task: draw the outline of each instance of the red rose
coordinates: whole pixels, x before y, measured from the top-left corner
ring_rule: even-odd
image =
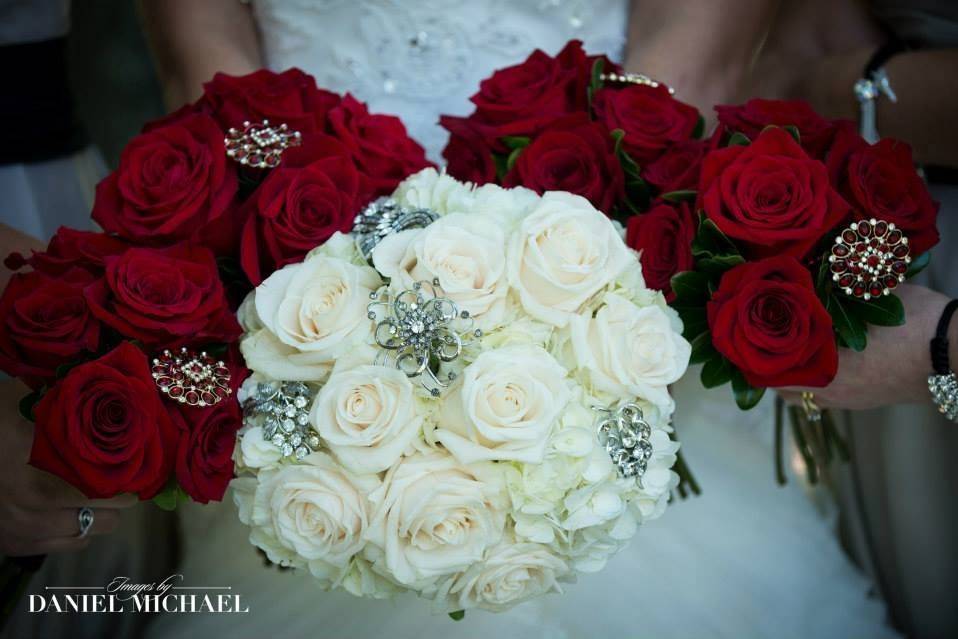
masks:
[[[18,253],[11,254],[4,263],[14,271],[29,264],[33,269],[51,275],[60,275],[75,268],[81,268],[95,275],[102,274],[106,257],[120,254],[128,247],[127,243],[115,237],[102,233],[76,230],[66,227],[60,227],[50,241],[45,251],[41,252],[34,251],[31,257],[25,258]]]
[[[175,468],[177,481],[182,489],[194,500],[201,503],[221,500],[233,475],[234,465],[232,457],[236,441],[236,433],[242,424],[242,415],[238,404],[235,400],[227,399],[212,408],[199,408],[181,407],[174,415],[179,427],[179,443],[177,449]]]
[[[468,119],[449,116],[441,116],[440,121],[441,125],[450,132],[450,139],[443,152],[443,156],[447,163],[446,168],[447,172],[457,179],[480,184],[495,182],[497,176],[491,148],[486,142],[483,136]]]
[[[926,185],[915,170],[910,147],[906,144],[892,139],[884,139],[873,145],[866,145],[849,156],[843,191],[852,206],[857,219],[877,218],[895,224],[908,237],[913,255],[920,255],[939,242],[939,234],[936,224],[939,205],[931,198]]]
[[[691,247],[696,230],[694,215],[687,203],[683,202],[675,205],[662,203],[655,205],[646,212],[630,218],[627,225],[626,242],[628,246],[640,252],[640,260],[645,281],[650,288],[662,291],[670,302],[675,297],[670,282],[672,276],[679,272],[691,270],[693,266]]]
[[[810,273],[793,257],[778,256],[736,266],[723,274],[718,288],[707,305],[707,316],[714,347],[740,370],[748,383],[755,387],[811,386],[822,387],[830,383],[837,372],[838,354],[830,316],[817,297]]]
[[[657,159],[641,168],[641,176],[645,181],[658,189],[660,193],[665,193],[682,190],[695,190],[698,185],[701,169],[702,160],[711,147],[708,141],[694,140],[689,140],[675,144]]]
[[[165,249],[133,248],[119,256],[107,258],[105,277],[85,288],[85,295],[95,316],[127,338],[136,339],[155,349],[178,347],[189,343],[207,341],[228,342],[238,337],[241,331],[228,306],[213,255],[208,249],[186,245],[179,245]]]
[[[92,216],[104,229],[139,244],[156,245],[193,237],[208,223],[226,214],[237,192],[237,171],[225,154],[223,133],[213,119],[206,115],[196,114],[164,127],[153,129],[134,138],[123,151],[118,168],[97,186]]]
[[[325,242],[336,232],[348,232],[359,209],[365,202],[361,194],[362,182],[352,160],[338,142],[328,136],[321,136],[322,140],[309,143],[315,149],[325,144],[328,155],[301,167],[293,167],[286,163],[270,173],[244,206],[247,217],[241,244],[241,265],[254,286],[260,284],[269,274],[287,264],[300,261],[309,251]]]
[[[146,356],[130,343],[124,342],[102,358],[76,366],[42,398],[35,408],[36,424],[30,462],[34,466],[59,476],[91,498],[107,498],[126,492],[138,494],[143,499],[151,498],[164,487],[172,469],[177,433],[152,379]]]
[[[476,105],[475,119],[485,124],[505,125],[509,130],[501,135],[531,134],[541,129],[544,124],[564,115],[586,109],[586,86],[589,60],[586,56],[579,41],[571,41],[556,57],[552,57],[540,50],[535,50],[523,63],[495,71],[492,76],[481,82],[479,91],[470,99]]]
[[[749,146],[732,146],[710,152],[703,161],[699,192],[699,207],[727,235],[737,243],[747,257],[760,257],[777,254],[783,254],[801,258],[827,233],[840,223],[848,210],[848,206],[831,186],[826,168],[821,162],[811,159],[783,128],[771,128],[764,131]]]
[[[613,142],[606,129],[599,123],[589,122],[584,114],[580,116],[571,116],[555,123],[533,140],[519,155],[512,169],[505,177],[503,184],[508,187],[523,186],[541,193],[554,190],[570,192],[587,198],[600,210],[608,214],[624,194],[624,175],[614,152]]]
[[[638,164],[644,165],[658,158],[670,145],[691,139],[699,119],[698,110],[671,97],[666,86],[653,87],[642,85],[629,85],[624,88],[604,88],[597,92],[593,101],[593,108],[598,120],[604,123],[610,131],[621,129],[625,134],[622,142],[625,149]]]
[[[0,369],[13,376],[22,377],[33,388],[52,380],[59,366],[73,362],[86,352],[95,352],[99,343],[100,326],[91,313],[82,290],[95,278],[89,273],[77,267],[54,278],[38,271],[13,275],[0,299]]]
[[[298,69],[293,68],[280,73],[262,70],[243,76],[230,76],[218,72],[209,83],[204,84],[204,95],[199,104],[199,108],[207,108],[212,111],[224,130],[233,127],[241,127],[244,121],[260,122],[267,119],[275,125],[286,124],[292,129],[304,134],[325,129],[327,112],[339,104],[341,98],[337,94],[318,88],[314,78]]]
[[[835,130],[836,123],[825,119],[818,115],[807,102],[799,100],[786,101],[782,100],[752,99],[742,106],[715,106],[719,122],[730,130],[741,133],[753,140],[768,126],[793,126],[798,129],[802,147],[814,158],[823,159]]]
[[[347,94],[339,105],[329,112],[330,131],[349,151],[361,172],[368,177],[376,195],[385,195],[391,193],[402,179],[432,164],[426,159],[424,149],[409,136],[401,120],[395,116],[370,114],[366,106]]]

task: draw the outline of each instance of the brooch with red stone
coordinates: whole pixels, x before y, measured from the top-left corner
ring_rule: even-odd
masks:
[[[910,261],[908,239],[894,224],[872,218],[853,223],[836,237],[828,259],[833,280],[848,295],[866,300],[886,295],[904,281]]]
[[[263,120],[261,124],[244,121],[242,129],[230,128],[224,140],[227,155],[241,164],[255,168],[273,168],[279,165],[282,154],[287,148],[301,144],[302,138],[299,132],[290,130],[286,124],[271,126],[268,120]]]
[[[183,348],[175,353],[166,350],[153,360],[152,375],[159,390],[174,400],[192,406],[202,407],[215,405],[231,394],[230,382],[231,378],[230,371],[222,361],[215,360],[205,352],[197,353]]]

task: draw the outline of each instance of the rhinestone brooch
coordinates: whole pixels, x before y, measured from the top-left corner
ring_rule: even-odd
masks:
[[[215,360],[205,352],[196,353],[184,347],[175,353],[165,349],[152,363],[152,376],[160,391],[172,399],[190,406],[201,407],[212,406],[220,402],[231,394],[230,382],[231,374],[223,361]]]
[[[894,224],[873,218],[853,223],[836,237],[828,259],[833,281],[848,295],[866,300],[888,294],[904,280],[910,261],[908,239]]]
[[[641,85],[656,88],[662,86],[662,84],[646,75],[637,73],[625,73],[621,74],[613,73],[601,73],[600,79],[607,82],[631,84]],[[666,87],[670,95],[674,95],[675,91],[670,87]]]
[[[310,391],[306,384],[299,382],[258,383],[255,390],[243,403],[244,417],[244,424],[248,426],[262,426],[264,439],[278,448],[284,457],[295,456],[296,460],[301,460],[320,447],[320,439],[318,434],[309,423]]]
[[[928,381],[928,385],[934,401],[940,412],[949,420],[958,422],[958,377],[953,371],[946,374],[937,374],[929,376]]]
[[[420,208],[413,209],[400,206],[397,202],[388,198],[380,198],[365,207],[355,218],[352,231],[362,255],[368,260],[376,246],[388,235],[409,229],[426,227],[439,217],[436,213],[428,209]]]
[[[242,129],[230,128],[224,140],[227,156],[246,166],[263,169],[273,168],[279,165],[282,153],[288,148],[301,144],[302,138],[299,132],[290,130],[286,124],[281,124],[277,126],[270,125],[269,120],[264,120],[260,123],[253,123],[245,121]]]
[[[416,282],[411,289],[402,291],[393,297],[386,288],[370,294],[371,301],[367,308],[368,317],[376,322],[375,341],[381,349],[374,362],[379,365],[393,365],[411,378],[418,378],[431,395],[436,397],[456,379],[455,371],[443,370],[444,365],[456,360],[464,348],[482,336],[482,330],[473,328],[475,323],[468,311],[459,309],[453,301],[441,295],[438,278],[431,282]]]
[[[646,471],[648,462],[652,454],[651,435],[651,425],[644,419],[642,409],[634,403],[629,403],[615,410],[604,408],[596,408],[601,414],[596,428],[599,441],[605,448],[617,470],[624,477],[641,477]]]

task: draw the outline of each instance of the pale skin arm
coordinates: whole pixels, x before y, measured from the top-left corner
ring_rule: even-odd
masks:
[[[828,387],[783,389],[779,392],[788,402],[799,404],[801,390],[813,391],[816,404],[824,408],[866,409],[895,404],[931,402],[926,378],[932,373],[929,342],[934,337],[941,313],[949,300],[947,296],[920,285],[904,284],[895,290],[905,306],[906,324],[898,327],[869,326],[867,348],[861,352],[841,348],[838,374]],[[958,362],[958,321],[953,320],[950,325],[949,338],[949,358],[954,367]]]
[[[674,88],[678,99],[698,107],[710,128],[715,122],[714,105],[738,102],[744,99],[748,73],[774,19],[779,0],[731,0],[724,2],[709,0],[633,0],[630,13],[627,48],[624,64],[626,70],[645,74]]]
[[[19,415],[18,401],[30,391],[17,379],[0,380],[0,448],[3,452],[3,462],[0,466],[0,554],[8,556],[24,556],[78,550],[86,546],[91,539],[78,539],[78,508],[85,506],[94,508],[94,523],[89,535],[106,534],[113,531],[119,523],[119,509],[136,505],[137,497],[126,495],[107,500],[90,500],[60,478],[28,465],[34,426]],[[45,246],[38,240],[0,223],[0,258],[16,251],[27,255],[31,249],[40,250]],[[0,288],[4,287],[12,274],[7,268],[0,268]]]
[[[237,76],[250,73],[263,67],[257,33],[250,7],[238,0],[137,0],[142,23],[150,43],[167,108],[173,110],[199,97],[202,91],[202,84],[209,81],[217,71]]]

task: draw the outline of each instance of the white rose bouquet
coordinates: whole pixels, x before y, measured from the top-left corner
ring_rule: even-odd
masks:
[[[234,495],[242,521],[251,527],[250,540],[278,564],[308,569],[327,588],[343,588],[358,596],[381,597],[412,590],[455,618],[470,607],[501,611],[531,597],[558,591],[580,571],[597,571],[633,536],[640,522],[660,516],[678,479],[673,469],[679,445],[670,437],[673,402],[667,386],[684,375],[691,352],[678,319],[661,294],[646,288],[637,256],[624,244],[620,229],[582,197],[563,192],[537,194],[524,188],[474,187],[428,168],[403,182],[390,200],[380,200],[361,212],[351,235],[338,234],[298,262],[269,275],[241,307],[242,351],[253,374],[240,391],[246,415],[236,445]]]

